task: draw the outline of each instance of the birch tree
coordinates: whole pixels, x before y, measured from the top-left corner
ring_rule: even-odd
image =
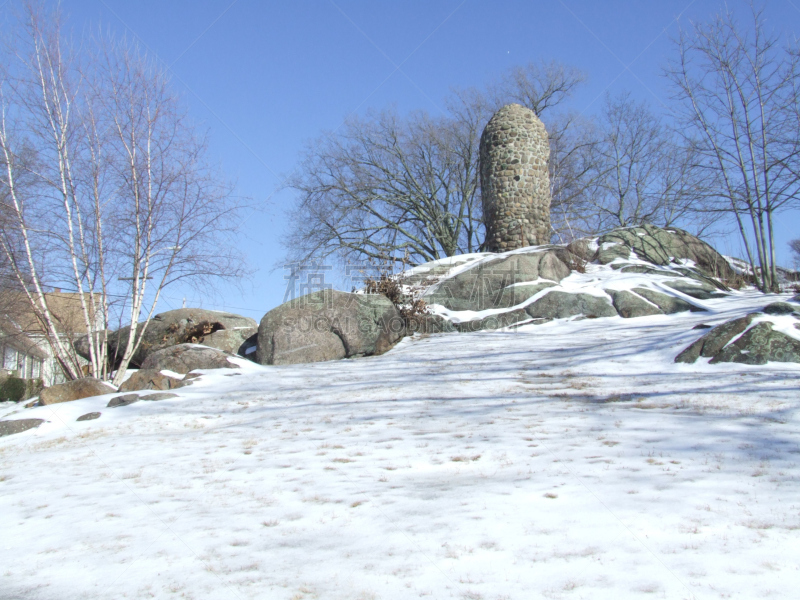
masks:
[[[48,302],[48,291],[57,286],[77,292],[89,345],[89,374],[105,378],[110,364],[119,364],[113,382],[120,383],[165,287],[183,278],[201,286],[213,277],[235,277],[241,274],[241,262],[229,237],[238,207],[219,173],[207,164],[205,139],[199,138],[165,72],[133,45],[102,36],[84,39],[76,52],[63,34],[59,15],[30,4],[0,79],[0,199],[5,216],[0,223],[0,247],[24,296],[40,323],[53,353],[68,379],[83,377],[82,365],[71,339],[62,332]],[[131,325],[131,335],[122,356],[108,362],[106,334],[114,318]]]

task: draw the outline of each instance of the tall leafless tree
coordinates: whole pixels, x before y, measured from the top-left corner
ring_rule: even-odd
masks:
[[[673,86],[682,132],[701,157],[699,164],[705,169],[707,181],[714,183],[718,211],[731,215],[735,221],[758,285],[762,291],[778,290],[775,254],[774,217],[777,212],[796,203],[800,197],[800,70],[798,47],[782,45],[779,38],[766,31],[763,9],[752,5],[748,24],[741,26],[730,12],[721,13],[709,24],[696,24],[688,31],[682,31],[676,43],[678,56],[665,70]]]
[[[311,144],[296,176],[288,184],[301,194],[293,218],[294,230],[286,245],[300,253],[297,259],[341,253],[347,256],[385,260],[398,260],[407,255],[413,259],[427,261],[465,251],[472,251],[479,246],[477,227],[479,215],[475,214],[476,179],[474,134],[454,120],[434,118],[422,113],[403,119],[392,110],[349,120],[338,134],[325,136]]]
[[[41,325],[54,354],[68,379],[83,376],[82,366],[71,340],[64,337],[48,303],[48,290],[56,286],[76,291],[88,337],[91,375],[105,377],[107,364],[105,336],[115,314],[131,326],[131,334],[113,382],[120,383],[164,288],[183,278],[201,285],[208,277],[237,277],[242,265],[229,238],[237,205],[218,173],[207,164],[205,139],[198,137],[164,71],[130,44],[116,42],[108,37],[86,38],[75,51],[62,31],[60,16],[33,4],[27,5],[15,44],[0,78],[0,199],[5,217],[0,224],[0,247],[19,287]]]
[[[587,164],[587,183],[589,191],[584,196],[583,216],[589,223],[588,229],[596,231],[614,227],[638,226],[647,223],[662,226],[685,225],[700,235],[709,222],[699,210],[707,194],[703,173],[697,167],[697,156],[692,147],[685,144],[642,102],[636,102],[627,92],[615,97],[608,97],[605,101]]]

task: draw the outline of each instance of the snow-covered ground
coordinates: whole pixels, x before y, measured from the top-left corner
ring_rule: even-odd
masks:
[[[106,409],[108,396],[25,410],[2,404],[0,418],[47,418],[39,429],[0,439],[0,598],[397,599],[417,598],[510,599],[553,598],[793,598],[800,588],[800,365],[772,363],[764,367],[673,363],[674,355],[705,332],[691,328],[698,323],[715,324],[784,298],[746,293],[703,303],[716,311],[640,318],[561,321],[514,330],[408,338],[385,356],[301,366],[261,367],[245,362],[240,372],[217,370],[181,390],[177,399]],[[102,411],[98,420],[75,422],[79,414]]]

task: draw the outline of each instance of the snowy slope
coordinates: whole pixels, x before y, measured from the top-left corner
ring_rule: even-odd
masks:
[[[705,332],[695,324],[717,324],[786,297],[736,293],[729,299],[704,301],[711,313],[555,322],[505,331],[408,338],[385,356],[310,365],[261,367],[242,361],[241,374],[211,372],[170,400],[106,410],[108,396],[25,410],[1,404],[0,418],[47,418],[39,429],[0,439],[0,598],[392,599],[423,598],[792,598],[800,587],[797,553],[800,541],[800,365],[673,364],[674,355]],[[99,420],[75,423],[77,416],[99,409]]]

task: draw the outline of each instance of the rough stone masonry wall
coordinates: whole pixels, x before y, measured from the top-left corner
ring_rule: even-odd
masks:
[[[507,251],[531,245],[545,244],[550,242],[550,195],[548,171],[549,148],[548,135],[544,125],[534,112],[518,104],[509,104],[497,111],[485,127],[480,142],[480,172],[484,220],[487,234],[485,248],[489,252]]]

